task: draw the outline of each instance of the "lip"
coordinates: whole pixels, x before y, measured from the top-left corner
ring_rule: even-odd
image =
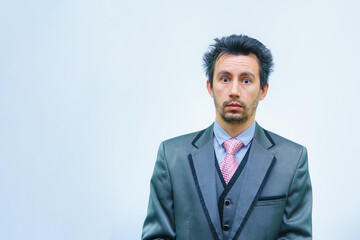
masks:
[[[233,110],[237,110],[241,109],[241,106],[227,106],[228,109]]]
[[[231,110],[237,110],[243,107],[239,104],[237,103],[230,103],[225,106]]]
[[[227,107],[241,107],[243,106],[238,103],[230,103],[225,106]]]

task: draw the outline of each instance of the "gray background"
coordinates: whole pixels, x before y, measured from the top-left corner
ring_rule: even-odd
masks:
[[[202,129],[211,124],[215,117],[213,103],[206,89],[206,78],[202,69],[202,56],[215,37],[243,33],[259,39],[272,50],[275,62],[275,71],[271,77],[268,95],[258,108],[257,121],[264,127],[306,146],[309,152],[309,163],[314,195],[313,223],[315,239],[360,239],[359,181],[358,135],[359,111],[358,105],[360,36],[359,31],[359,1],[213,1],[110,1],[45,1],[0,1],[0,239],[139,239],[148,201],[149,185],[158,147],[161,141],[174,136]]]

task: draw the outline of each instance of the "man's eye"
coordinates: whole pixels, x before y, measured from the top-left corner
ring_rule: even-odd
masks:
[[[243,79],[243,83],[247,84],[251,83],[250,79]]]
[[[230,81],[227,77],[222,77],[221,80],[221,82],[226,83]]]

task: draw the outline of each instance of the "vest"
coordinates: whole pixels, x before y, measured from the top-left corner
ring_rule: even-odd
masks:
[[[215,154],[215,162],[217,174],[216,180],[216,184],[218,204],[220,219],[222,225],[223,233],[224,240],[228,240],[236,210],[236,204],[240,196],[240,192],[243,182],[244,174],[242,174],[244,168],[247,162],[249,153],[251,148],[251,146],[247,152],[234,174],[227,186],[224,180]]]

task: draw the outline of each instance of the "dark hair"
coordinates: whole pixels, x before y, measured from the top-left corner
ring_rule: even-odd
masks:
[[[210,82],[210,86],[213,87],[213,75],[216,62],[218,58],[224,54],[243,55],[248,55],[252,53],[256,56],[259,62],[259,67],[261,86],[262,90],[268,81],[268,77],[272,71],[273,65],[273,58],[270,50],[265,47],[262,43],[255,39],[244,35],[233,35],[220,38],[222,39],[215,38],[215,44],[210,45],[209,50],[205,53],[203,57],[204,67],[206,74]]]

